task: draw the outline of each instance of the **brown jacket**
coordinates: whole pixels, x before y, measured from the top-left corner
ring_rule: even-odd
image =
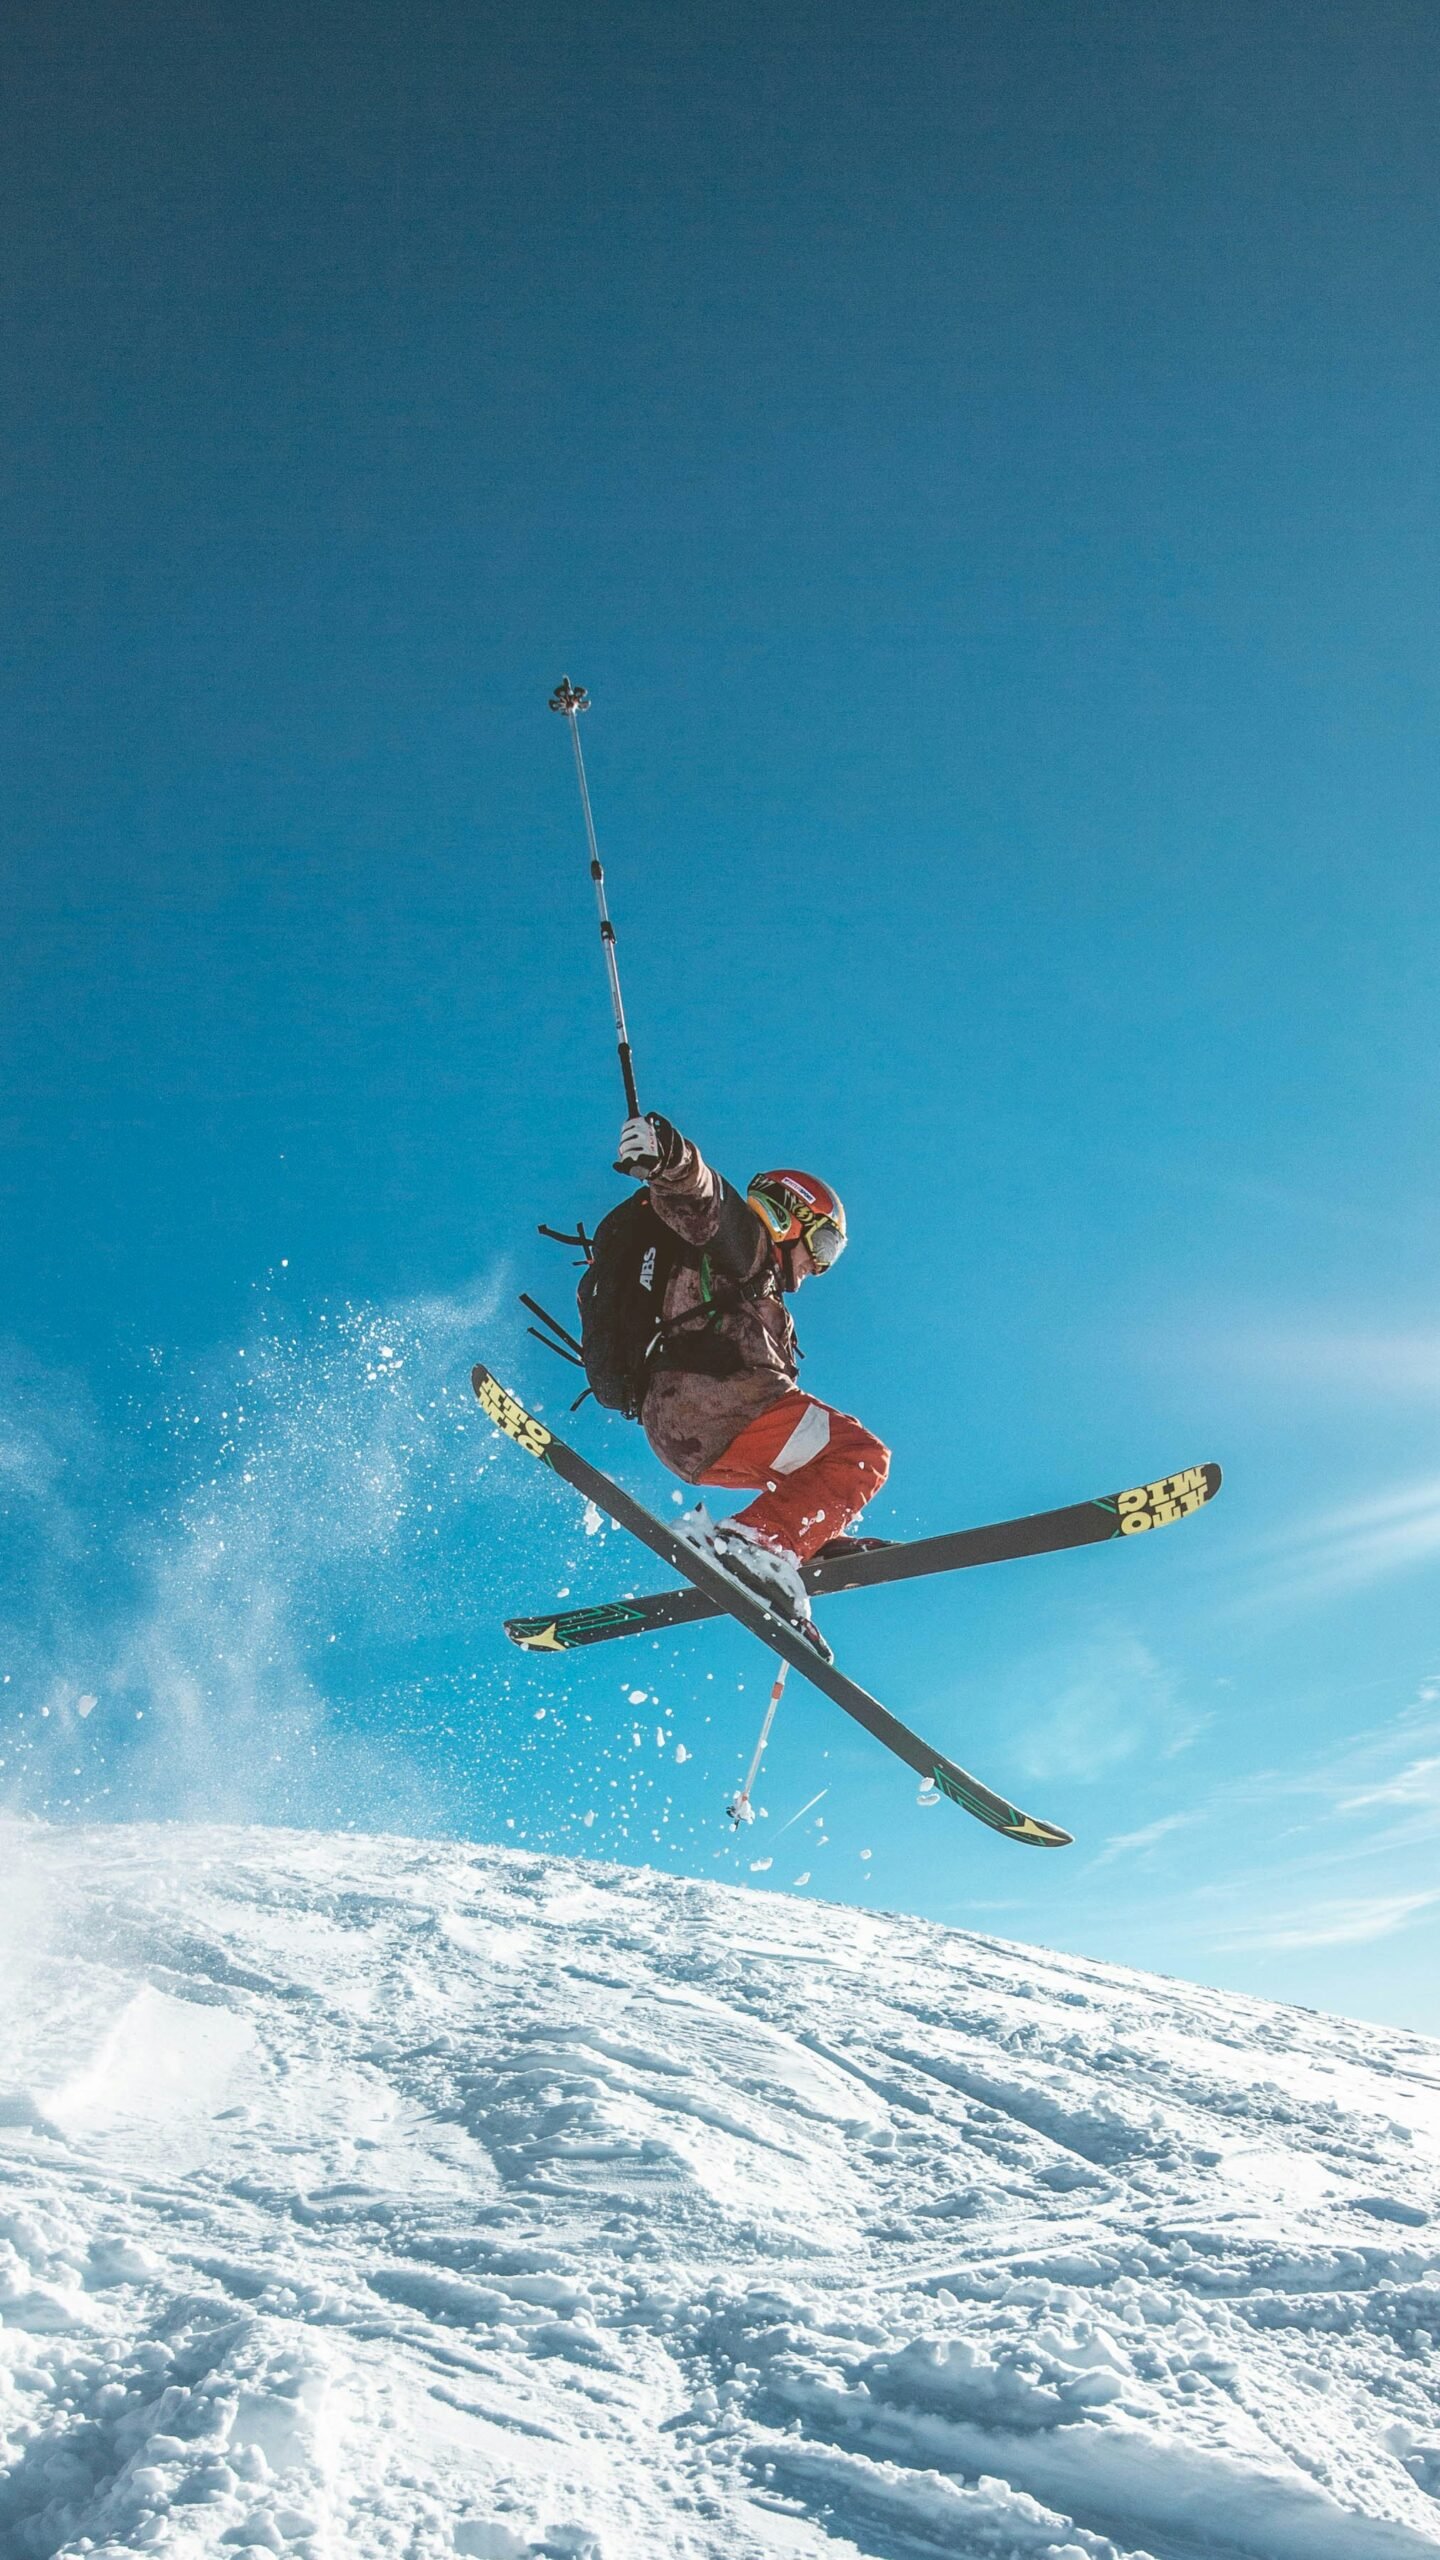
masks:
[[[749,1422],[797,1386],[798,1346],[782,1294],[780,1264],[768,1231],[750,1204],[704,1162],[694,1145],[684,1140],[675,1166],[652,1177],[647,1189],[655,1211],[692,1250],[680,1257],[667,1282],[661,1315],[669,1341],[650,1377],[641,1418],[648,1439],[662,1462],[685,1481],[702,1481],[707,1468]],[[717,1376],[684,1367],[686,1348],[700,1333],[731,1346],[738,1362],[733,1376]],[[712,1291],[719,1308],[705,1327],[675,1324],[706,1309]],[[763,1277],[763,1291],[738,1298],[736,1287]]]

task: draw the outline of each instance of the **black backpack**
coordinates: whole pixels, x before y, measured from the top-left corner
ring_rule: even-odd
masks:
[[[682,1246],[677,1236],[657,1215],[643,1189],[621,1202],[601,1220],[589,1242],[590,1261],[577,1287],[583,1363],[591,1392],[599,1403],[632,1419],[638,1418],[644,1398],[650,1359],[661,1338],[661,1314],[666,1286]]]
[[[591,1238],[577,1237],[590,1257],[577,1289],[581,1328],[580,1353],[590,1392],[602,1406],[638,1420],[651,1374],[660,1367],[723,1377],[736,1375],[745,1366],[740,1350],[716,1328],[725,1311],[774,1291],[769,1264],[746,1283],[713,1277],[708,1254],[686,1245],[658,1216],[643,1189],[606,1214]],[[677,1262],[688,1257],[699,1265],[703,1305],[665,1328],[661,1321],[665,1292]]]

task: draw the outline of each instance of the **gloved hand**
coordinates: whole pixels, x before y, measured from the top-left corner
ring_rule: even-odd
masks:
[[[646,1182],[656,1173],[667,1169],[678,1161],[683,1143],[673,1125],[658,1114],[640,1114],[627,1119],[622,1129],[615,1164],[615,1171]]]

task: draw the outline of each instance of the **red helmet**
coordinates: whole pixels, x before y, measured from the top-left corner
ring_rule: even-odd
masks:
[[[803,1241],[817,1270],[829,1269],[844,1249],[847,1239],[844,1205],[827,1185],[812,1175],[791,1170],[772,1170],[757,1174],[748,1185],[747,1196],[777,1247]]]

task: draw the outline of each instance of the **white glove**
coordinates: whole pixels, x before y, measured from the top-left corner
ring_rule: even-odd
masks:
[[[638,1114],[626,1120],[622,1128],[615,1163],[616,1171],[645,1180],[658,1170],[663,1160],[664,1149],[652,1117],[644,1114]]]
[[[637,1114],[626,1120],[621,1133],[614,1170],[644,1181],[660,1171],[668,1171],[681,1160],[685,1143],[670,1122],[659,1114]]]

